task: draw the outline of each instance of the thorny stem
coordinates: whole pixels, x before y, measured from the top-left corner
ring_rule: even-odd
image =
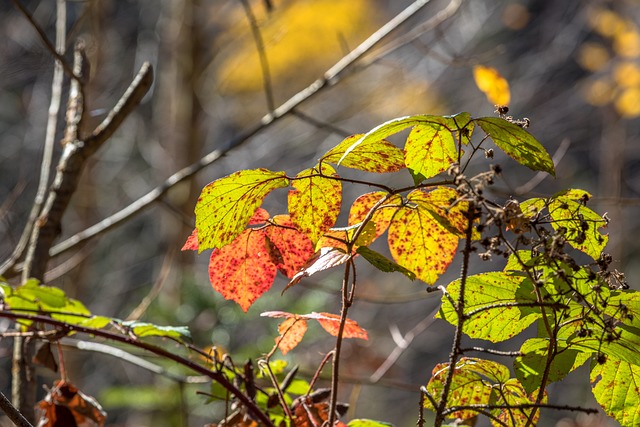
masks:
[[[348,312],[351,302],[349,299],[349,291],[350,273],[353,266],[353,259],[351,256],[346,263],[342,286],[342,304],[340,322],[339,328],[336,340],[336,344],[334,352],[332,371],[331,388],[329,411],[328,426],[331,427],[335,424],[336,418],[337,397],[339,380],[339,370],[340,356],[343,339],[343,334]],[[350,297],[353,298],[353,293]]]
[[[173,361],[213,380],[217,382],[229,392],[235,396],[265,427],[275,427],[268,416],[249,398],[223,375],[222,373],[211,370],[189,359],[164,349],[140,340],[133,336],[123,335],[109,331],[69,324],[46,316],[16,313],[11,311],[1,310],[0,317],[18,320],[28,320],[53,326],[65,331],[82,333],[105,338],[110,340],[127,344],[147,351],[163,358]]]
[[[449,366],[440,399],[436,408],[436,417],[434,423],[434,427],[440,427],[445,419],[445,410],[447,405],[448,397],[452,383],[458,359],[461,353],[461,344],[463,331],[463,327],[466,317],[464,310],[465,289],[467,280],[470,257],[472,250],[472,243],[473,225],[475,214],[475,203],[469,202],[468,208],[466,215],[468,223],[465,232],[465,246],[463,250],[463,260],[461,269],[460,286],[458,300],[456,306],[456,310],[458,321],[456,327],[452,349],[449,358]]]

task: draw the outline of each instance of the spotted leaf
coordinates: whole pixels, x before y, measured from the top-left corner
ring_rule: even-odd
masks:
[[[314,254],[313,246],[309,238],[304,234],[297,230],[290,219],[289,215],[277,215],[272,220],[272,224],[265,231],[269,243],[273,245],[274,249],[277,253],[275,263],[278,269],[289,278],[293,277],[306,263]]]
[[[389,247],[394,260],[400,265],[415,273],[416,277],[432,286],[453,260],[458,246],[459,236],[451,231],[451,227],[445,227],[442,220],[448,217],[440,218],[434,217],[434,210],[438,205],[433,202],[439,199],[439,194],[427,193],[416,189],[407,196],[407,203],[397,211],[390,225],[388,237]]]
[[[294,317],[288,318],[278,326],[278,331],[280,334],[275,340],[276,344],[281,351],[283,355],[285,355],[299,344],[303,338],[307,328],[307,323],[305,319]]]
[[[289,192],[288,202],[291,219],[297,228],[309,237],[314,245],[322,235],[334,225],[339,214],[342,197],[342,187],[340,181],[334,179],[335,171],[332,167],[326,164],[302,171],[292,182],[294,189]]]
[[[289,185],[289,180],[283,172],[275,172],[263,169],[240,171],[214,181],[203,188],[195,208],[199,252],[212,248],[220,248],[232,242],[244,229],[265,197],[274,189],[285,187]]]
[[[405,166],[402,150],[394,145],[390,142],[383,139],[369,139],[350,151],[349,155],[344,158],[340,164],[342,166],[368,172],[380,173],[393,172],[403,169]],[[326,162],[337,164],[350,146],[364,135],[358,134],[348,137],[324,155],[322,160]]]
[[[224,298],[235,301],[246,312],[256,299],[270,288],[275,278],[277,268],[267,250],[265,242],[265,232],[261,230],[246,229],[232,243],[212,252],[209,267],[209,275],[211,283],[215,290],[222,294]]]
[[[458,154],[454,137],[452,133],[455,129],[448,128],[446,119],[442,117],[434,117],[433,121],[418,125],[413,128],[407,139],[405,147],[405,159],[406,165],[410,171],[416,183],[432,177],[448,169],[452,163],[457,161]]]

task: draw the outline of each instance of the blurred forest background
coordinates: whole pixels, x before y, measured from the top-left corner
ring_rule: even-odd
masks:
[[[365,131],[390,118],[419,113],[452,114],[466,110],[476,117],[494,114],[494,108],[474,85],[472,67],[481,64],[498,68],[511,84],[510,114],[531,119],[530,132],[556,157],[557,177],[543,179],[502,156],[492,160],[505,169],[491,196],[500,199],[548,195],[565,188],[582,188],[594,194],[592,208],[611,217],[609,251],[633,288],[639,289],[640,263],[640,125],[640,6],[637,0],[586,1],[524,0],[432,1],[327,87],[285,116],[239,144],[264,115],[319,78],[333,64],[412,2],[404,0],[90,0],[67,2],[67,55],[78,38],[85,40],[91,71],[86,93],[92,129],[119,98],[144,60],[152,62],[156,74],[154,86],[142,103],[91,161],[64,220],[62,241],[117,212],[164,182],[170,175],[215,150],[233,149],[193,178],[171,188],[159,201],[127,222],[54,256],[46,280],[86,303],[92,312],[125,319],[136,309],[141,319],[168,325],[189,325],[198,346],[214,345],[232,354],[237,363],[270,351],[279,322],[258,317],[266,309],[301,313],[339,310],[340,273],[325,273],[280,295],[283,279],[245,315],[235,303],[223,300],[209,285],[207,271],[208,256],[178,251],[194,226],[193,208],[200,189],[210,181],[240,169],[262,167],[294,173],[307,167],[346,135]],[[402,276],[372,271],[361,265],[358,300],[349,314],[370,332],[369,342],[345,342],[342,400],[351,404],[350,416],[390,421],[399,427],[415,425],[419,385],[426,383],[435,364],[447,360],[452,328],[432,318],[440,299]],[[10,256],[19,238],[36,191],[44,142],[54,62],[32,26],[10,1],[0,5],[0,261]],[[185,384],[104,354],[81,352],[69,346],[66,363],[71,380],[99,400],[109,414],[108,425],[196,426],[222,418],[221,407],[195,391],[211,391],[207,384]],[[286,359],[301,365],[301,375],[311,375],[333,340],[316,329]],[[562,403],[595,405],[586,386],[586,371],[578,370],[562,385],[550,385],[550,399]],[[55,40],[56,0],[22,2],[51,40]],[[594,419],[574,421],[576,414],[544,411],[541,425],[575,426],[615,425]],[[0,340],[0,389],[10,395],[11,340]],[[265,77],[249,20],[256,21],[267,58],[271,91],[265,92]],[[408,331],[417,335],[389,371],[378,370]],[[273,214],[285,211],[285,193],[279,190],[267,199],[266,208]],[[438,283],[445,284],[457,276],[456,262]],[[408,174],[387,177],[392,185],[410,181]],[[356,188],[345,199],[354,198],[367,188]],[[56,375],[42,371],[45,383],[50,383]],[[58,120],[58,141],[62,135],[63,121]],[[491,267],[478,261],[477,270]]]

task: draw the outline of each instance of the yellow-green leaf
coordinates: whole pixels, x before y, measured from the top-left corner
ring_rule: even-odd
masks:
[[[203,188],[195,208],[199,252],[212,248],[220,248],[232,242],[245,228],[262,201],[272,190],[288,186],[289,181],[284,172],[275,172],[263,169],[240,171],[214,181]]]
[[[410,170],[415,182],[418,183],[424,180],[432,177],[448,169],[451,164],[456,161],[458,155],[453,135],[450,129],[446,127],[442,120],[435,120],[432,122],[414,126],[406,141],[405,150],[405,161],[406,165]]]
[[[519,163],[535,171],[544,171],[555,177],[555,170],[553,161],[546,150],[534,137],[521,127],[504,119],[495,117],[483,117],[475,121],[500,149]]]
[[[436,218],[433,211],[438,207],[442,207],[437,202],[441,194],[437,192],[428,193],[416,189],[407,196],[407,204],[398,209],[389,227],[388,240],[391,253],[397,263],[413,272],[420,279],[430,285],[434,284],[438,278],[446,269],[454,258],[458,245],[459,236],[443,224],[442,218]]]
[[[640,425],[640,366],[623,361],[610,358],[600,365],[593,360],[590,376],[593,394],[606,413],[615,419],[623,426],[635,426]]]
[[[321,236],[335,224],[340,211],[342,196],[341,181],[329,177],[336,176],[334,168],[327,164],[322,164],[321,169],[317,166],[300,172],[292,182],[294,189],[289,192],[288,200],[291,219],[298,229],[309,237],[314,246]]]
[[[524,281],[522,277],[514,276],[504,272],[489,272],[467,277],[464,307],[464,314],[470,317],[464,322],[463,332],[472,338],[483,339],[493,342],[500,342],[508,339],[520,333],[535,321],[541,317],[540,309],[534,306],[536,301],[533,286],[528,280]],[[437,317],[443,318],[453,325],[457,324],[457,312],[451,301],[457,301],[460,290],[460,280],[456,280],[447,286],[448,297],[443,295],[441,308]]]
[[[368,172],[380,173],[393,172],[399,171],[405,167],[403,151],[388,141],[383,139],[368,139],[355,148],[344,158],[340,164],[342,166]],[[359,139],[364,135],[358,134],[347,137],[339,144],[324,155],[321,159],[326,162],[337,164],[348,149]]]

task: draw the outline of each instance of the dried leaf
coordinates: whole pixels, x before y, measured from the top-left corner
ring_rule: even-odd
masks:
[[[54,386],[45,397],[38,405],[40,411],[38,427],[71,427],[75,426],[92,427],[99,427],[103,426],[107,415],[95,399],[83,393],[79,390],[73,384],[60,380]]]
[[[285,355],[299,344],[303,338],[307,328],[307,323],[305,319],[294,317],[290,317],[283,322],[278,326],[278,330],[281,335],[275,339],[276,344],[281,351],[283,355]]]

